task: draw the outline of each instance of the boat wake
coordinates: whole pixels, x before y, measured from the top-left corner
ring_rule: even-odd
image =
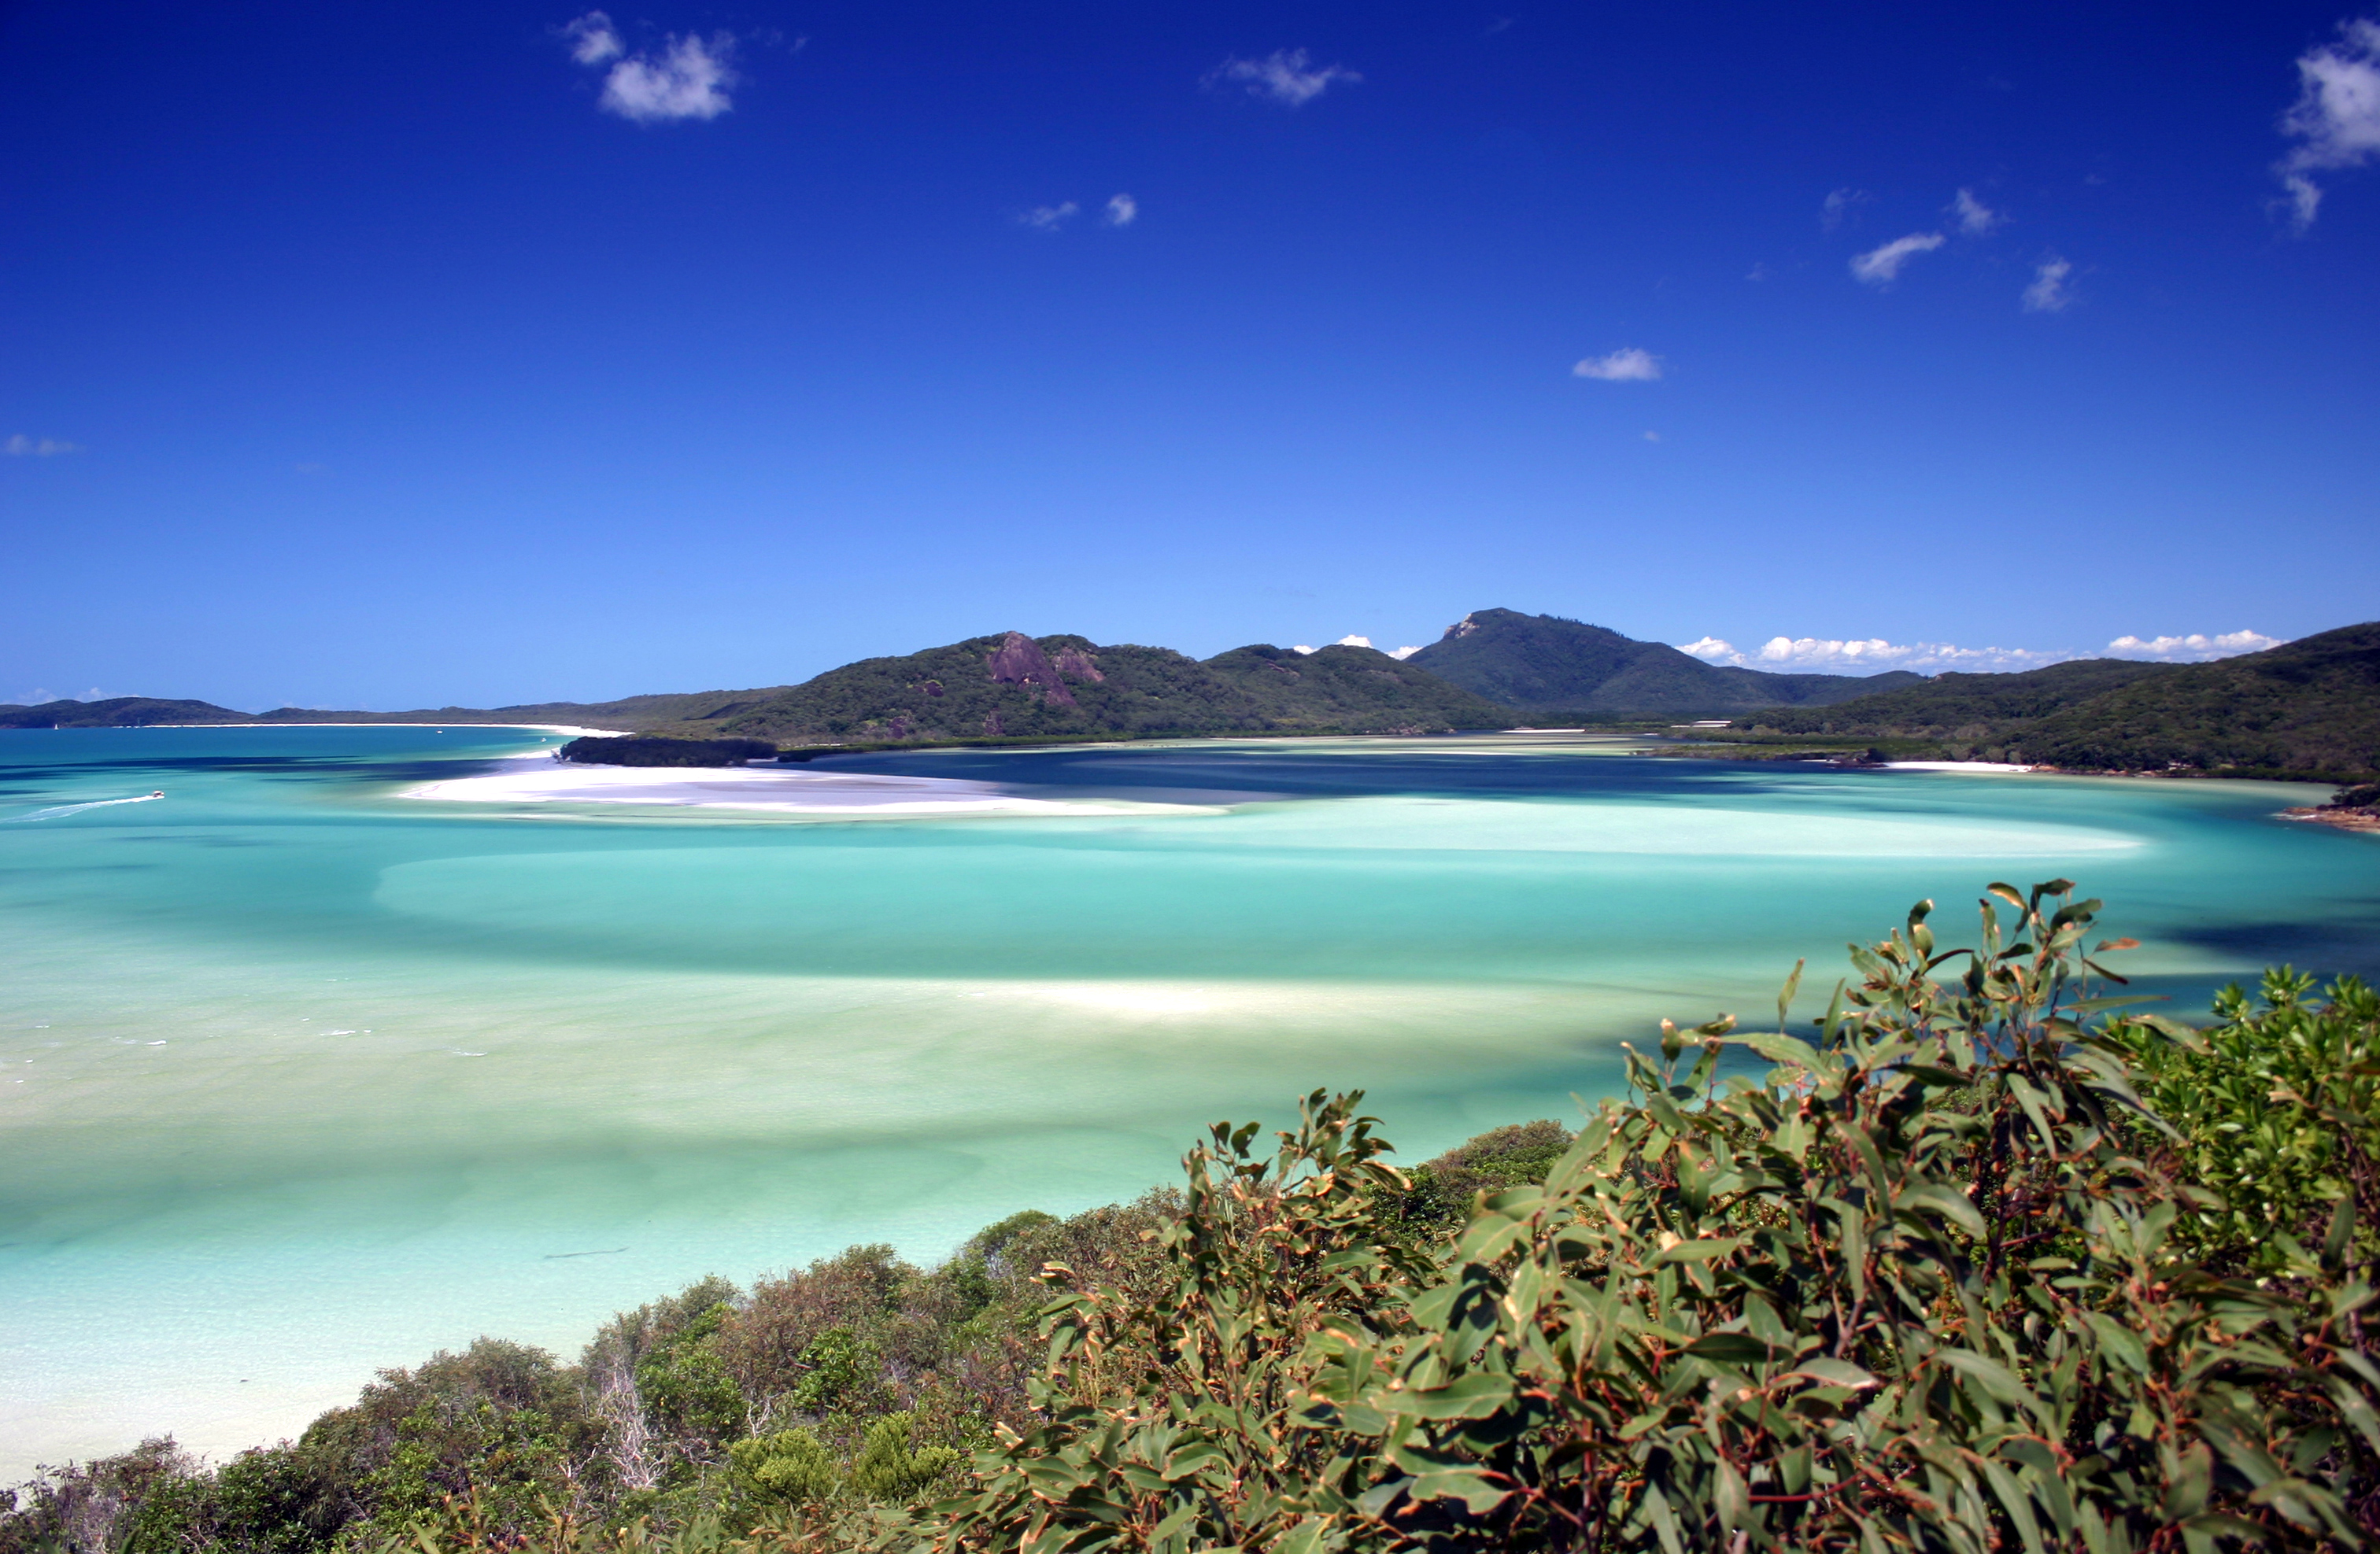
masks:
[[[55,819],[99,807],[159,800],[165,796],[162,789],[146,795],[99,800],[44,808],[20,816],[8,818],[0,823],[23,823]]]

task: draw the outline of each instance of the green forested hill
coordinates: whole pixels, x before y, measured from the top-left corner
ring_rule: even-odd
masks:
[[[2040,719],[2022,735],[2027,758],[2070,768],[2137,770],[2173,766],[2361,772],[2380,770],[2380,623],[2369,623],[2305,637],[2263,652],[2196,665],[2128,684]]]
[[[2176,673],[2180,666],[2113,660],[2081,660],[2015,674],[1949,673],[1888,691],[1817,708],[1781,708],[1740,718],[1737,723],[1779,733],[1894,736],[1978,737],[2012,721],[2037,718],[2123,686]]]
[[[1922,677],[1902,671],[1867,677],[1824,674],[1775,674],[1743,668],[1709,665],[1667,644],[1640,641],[1605,628],[1554,616],[1492,609],[1474,612],[1407,661],[1458,686],[1510,708],[1588,714],[1652,716],[1718,715],[1768,706],[1815,704],[1860,697],[1888,686],[1918,683]]]
[[[722,734],[798,742],[887,742],[1251,732],[1429,733],[1501,725],[1505,710],[1372,650],[1331,647],[1305,656],[1265,645],[1235,650],[1203,662],[1167,649],[1131,645],[1101,646],[1068,634],[1033,638],[1014,632],[975,638],[910,655],[864,660],[699,722]]]
[[[2265,651],[2207,663],[2180,665],[2082,661],[2011,674],[1947,674],[1919,686],[1817,710],[1778,710],[1738,718],[1736,726],[1760,734],[1944,740],[1960,755],[1968,748],[2013,748],[2028,760],[2083,771],[2180,770],[2355,774],[2380,770],[2380,623],[2368,623],[2308,637]]]

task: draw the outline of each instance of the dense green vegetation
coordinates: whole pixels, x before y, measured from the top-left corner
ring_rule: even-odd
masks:
[[[1762,707],[1834,702],[1921,681],[1921,677],[1902,671],[1867,677],[1812,674],[1780,674],[1706,663],[1666,644],[1633,640],[1611,630],[1560,617],[1493,609],[1474,612],[1407,661],[1484,698],[1548,721],[1634,715],[1715,717]]]
[[[2338,778],[2380,771],[2380,623],[2368,623],[2305,637],[2265,651],[2203,664],[2157,666],[2088,660],[2011,675],[1946,674],[1924,685],[1821,709],[1764,712],[1738,719],[1737,726],[1758,735],[1922,740],[1956,758],[2016,759],[2081,771],[2146,771]]]
[[[383,1378],[298,1439],[207,1467],[163,1439],[20,1486],[0,1514],[0,1552],[541,1549],[552,1554],[792,1554],[795,1549],[1075,1550],[1924,1550],[1964,1554],[2360,1548],[2380,1529],[2380,1371],[2366,1334],[2380,1244],[2380,998],[2350,978],[2325,989],[2285,968],[2219,1002],[2216,1026],[2197,1032],[2096,995],[2119,941],[2094,941],[2097,908],[2063,882],[1986,892],[1972,949],[1944,949],[1922,903],[1887,941],[1861,949],[1815,1026],[1791,1022],[1798,967],[1766,1034],[1724,1016],[1629,1056],[1630,1088],[1572,1133],[1546,1122],[1500,1130],[1403,1173],[1353,1097],[1309,1096],[1276,1148],[1221,1123],[1187,1156],[1182,1187],[1065,1220],[1026,1212],[988,1228],[933,1270],[865,1246],[744,1292],[716,1279],[613,1318],[573,1366],[492,1339]]]
[[[776,757],[779,748],[771,741],[737,738],[711,739],[678,739],[642,735],[610,737],[582,736],[561,746],[558,757],[566,761],[635,767],[727,767]]]

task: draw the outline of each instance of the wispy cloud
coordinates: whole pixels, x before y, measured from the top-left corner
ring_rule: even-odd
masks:
[[[1662,377],[1660,359],[1645,350],[1633,346],[1617,349],[1602,357],[1586,358],[1576,363],[1572,372],[1579,377],[1607,382],[1650,382]]]
[[[1117,193],[1110,198],[1105,205],[1102,219],[1104,225],[1120,228],[1133,224],[1139,212],[1138,203],[1130,193]]]
[[[2063,650],[2044,651],[1994,647],[1971,649],[1946,643],[1893,643],[1884,638],[1841,639],[1773,637],[1756,649],[1742,650],[1725,639],[1706,636],[1694,642],[1678,645],[1681,650],[1707,662],[1777,672],[1816,672],[1869,674],[1898,669],[1928,674],[1943,671],[1998,672],[2034,668],[2077,656]]]
[[[1985,205],[1966,188],[1960,188],[1949,210],[1961,233],[1970,236],[1986,235],[2006,221],[2005,214]]]
[[[1252,97],[1295,108],[1319,96],[1335,84],[1356,84],[1364,79],[1359,73],[1336,64],[1317,68],[1311,67],[1307,50],[1302,49],[1278,50],[1261,59],[1230,57],[1201,79],[1208,90],[1243,89]]]
[[[2380,159],[2380,18],[2356,18],[2339,24],[2339,39],[2301,55],[2296,62],[2301,77],[2301,93],[2281,119],[2282,133],[2299,142],[2277,166],[2287,192],[2293,227],[2302,233],[2313,222],[2325,191],[2310,176],[2316,171],[2350,169]]]
[[[2113,657],[2177,662],[2204,662],[2263,650],[2281,645],[2286,640],[2244,629],[2229,633],[2164,636],[2147,638],[2126,635],[2108,643],[2107,653]]]
[[[2070,262],[2053,254],[2036,265],[2034,280],[2022,293],[2022,309],[2028,312],[2057,312],[2064,310],[2074,300],[2067,284],[2073,268]]]
[[[596,9],[574,19],[560,30],[562,36],[568,42],[573,58],[581,65],[596,66],[616,57],[625,52],[625,47],[608,14]]]
[[[1078,212],[1079,207],[1072,200],[1058,204],[1038,206],[1020,213],[1016,219],[1020,225],[1040,231],[1054,232],[1060,229],[1064,223]]]
[[[1893,282],[1909,260],[1919,254],[1930,252],[1942,247],[1947,239],[1938,231],[1908,235],[1852,258],[1850,262],[1851,273],[1860,282],[1881,286]]]
[[[666,37],[659,50],[630,53],[607,13],[597,9],[582,15],[559,30],[576,62],[592,68],[609,65],[599,105],[602,110],[640,124],[714,118],[733,108],[729,92],[739,81],[732,64],[735,47],[734,36],[722,31],[706,40],[695,35]]]
[[[1860,206],[1869,201],[1873,198],[1864,191],[1846,187],[1830,191],[1821,204],[1821,229],[1831,233],[1840,227],[1848,217]]]
[[[19,433],[9,436],[0,446],[0,454],[8,456],[49,457],[83,452],[80,444],[46,437],[35,438]]]

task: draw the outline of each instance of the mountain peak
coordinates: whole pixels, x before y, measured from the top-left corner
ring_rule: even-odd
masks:
[[[1669,716],[1829,702],[1918,679],[1905,673],[1881,677],[1773,674],[1708,665],[1664,643],[1638,641],[1608,628],[1563,617],[1494,608],[1471,612],[1409,661],[1450,683],[1507,707],[1550,711]]]

